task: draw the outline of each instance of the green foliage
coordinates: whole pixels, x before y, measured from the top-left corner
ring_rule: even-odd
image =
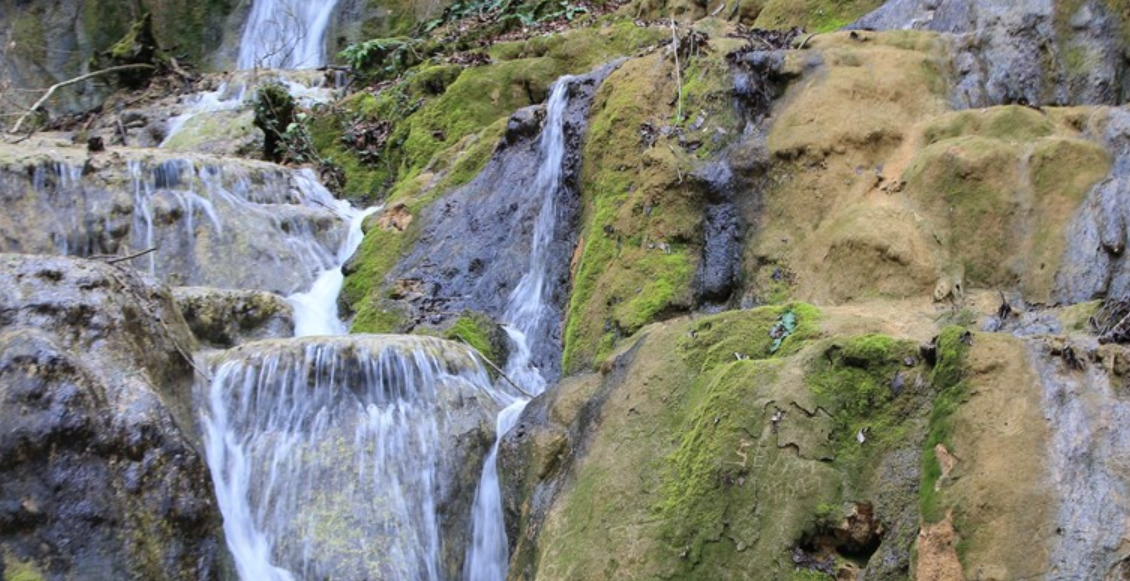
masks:
[[[368,80],[386,80],[395,78],[422,62],[430,53],[437,52],[437,46],[428,44],[425,40],[410,38],[378,38],[357,43],[349,46],[338,54],[352,69],[354,73]]]
[[[953,430],[952,416],[967,396],[967,386],[964,380],[968,347],[962,338],[968,331],[960,327],[952,326],[943,329],[936,342],[937,358],[932,379],[938,394],[934,400],[929,423],[929,430],[922,453],[922,476],[919,493],[919,507],[923,518],[928,522],[937,522],[944,518],[947,508],[941,491],[937,490],[937,482],[941,475],[941,467],[934,450],[937,444],[943,444],[952,450],[952,443],[948,440]]]
[[[580,15],[589,13],[584,5],[570,3],[566,0],[458,0],[445,10],[443,16],[425,23],[424,30],[429,32],[446,25],[471,17],[489,23],[472,33],[476,37],[484,37],[500,34],[516,28],[530,28],[542,23],[563,19],[571,21]]]
[[[334,166],[331,160],[322,158],[315,147],[310,132],[310,117],[307,113],[299,111],[293,98],[282,84],[270,83],[259,88],[255,96],[254,109],[254,125],[264,132],[264,142],[263,155],[265,159],[278,163],[316,163],[330,189],[340,189],[341,183],[334,183],[339,180],[340,170]]]

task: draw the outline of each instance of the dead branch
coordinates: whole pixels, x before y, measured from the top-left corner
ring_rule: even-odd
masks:
[[[137,258],[150,254],[158,250],[158,247],[153,247],[146,250],[130,255],[122,257],[118,257],[104,260],[108,264],[115,264],[128,261]],[[94,258],[102,258],[100,257],[91,257]]]
[[[41,108],[54,94],[59,89],[94,78],[108,74],[122,71],[146,68],[153,69],[154,65],[142,63],[136,63],[111,67],[82,75],[55,84],[48,88],[45,94],[26,112],[18,119],[16,123],[10,131],[11,134],[19,133],[21,128],[27,117]]]

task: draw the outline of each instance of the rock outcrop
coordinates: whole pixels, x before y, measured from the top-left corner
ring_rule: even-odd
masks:
[[[172,290],[174,298],[185,320],[197,340],[216,348],[229,348],[248,341],[292,337],[294,332],[293,308],[283,297],[262,291],[238,291],[217,289],[206,287],[177,287]]]
[[[6,161],[0,169],[5,215],[0,218],[0,251],[80,256],[111,255],[125,257],[152,250],[128,261],[134,268],[146,271],[168,284],[264,290],[286,295],[310,286],[318,270],[330,266],[347,226],[334,209],[336,202],[309,171],[291,171],[270,164],[193,156],[109,152],[89,158],[77,150],[53,149],[43,153],[5,146]]]
[[[196,430],[191,391],[195,371],[190,360],[193,340],[169,293],[129,269],[83,260],[0,254],[0,498],[0,570],[4,579],[87,579],[136,578],[159,579],[231,579],[233,572],[221,529],[221,519]]]

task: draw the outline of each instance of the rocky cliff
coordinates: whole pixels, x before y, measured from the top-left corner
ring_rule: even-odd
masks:
[[[351,84],[335,93],[317,88],[321,73],[158,77],[146,92],[118,93],[119,110],[0,145],[1,249],[0,290],[0,471],[0,575],[6,580],[101,578],[230,578],[234,571],[200,442],[219,400],[268,402],[273,356],[294,364],[296,398],[279,397],[279,418],[338,413],[345,423],[277,425],[280,434],[333,434],[284,466],[295,473],[314,470],[335,486],[387,438],[343,443],[380,386],[350,387],[361,407],[340,406],[334,381],[370,364],[362,346],[416,345],[454,377],[473,376],[427,406],[441,452],[409,454],[401,464],[437,466],[437,516],[421,539],[437,562],[366,559],[381,543],[411,553],[387,532],[393,508],[351,514],[368,501],[368,488],[313,489],[316,507],[301,512],[313,538],[286,522],[272,558],[304,576],[458,578],[473,534],[470,509],[495,414],[514,385],[506,362],[527,356],[551,386],[530,402],[500,444],[498,457],[510,579],[1130,579],[1127,364],[1127,215],[1130,168],[1130,7],[1116,0],[878,1],[380,2],[341,0],[326,37]],[[2,62],[13,85],[65,77],[149,10],[159,43],[223,69],[249,6],[231,3],[108,6],[62,3],[55,11],[18,4],[0,16],[13,41]],[[522,343],[513,339],[508,305],[528,270],[540,202],[534,193],[551,85],[567,83],[561,167],[545,264],[545,322]],[[343,266],[340,305],[353,333],[431,334],[463,343],[367,337],[273,341],[293,334],[296,304],[281,297],[315,286],[324,268],[336,271],[349,220],[319,179],[343,199],[382,206],[363,221],[364,240]],[[254,394],[212,379],[216,363],[254,367]],[[37,30],[82,58],[63,61],[22,36]],[[291,94],[286,119],[264,114],[265,94]],[[79,86],[59,108],[90,108],[103,98]],[[345,368],[313,356],[320,348],[349,354]],[[246,440],[269,451],[279,440],[247,430]],[[351,539],[344,522],[364,523],[365,539]]]

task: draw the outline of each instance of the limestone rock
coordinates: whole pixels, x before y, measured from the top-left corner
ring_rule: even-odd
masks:
[[[20,564],[53,579],[229,579],[232,573],[222,533],[221,520],[190,407],[190,391],[194,373],[189,357],[194,342],[169,293],[128,269],[77,259],[0,255],[0,499],[0,570]]]
[[[240,291],[216,289],[205,287],[176,287],[171,291],[189,327],[197,339],[214,347],[225,348],[253,340],[290,337],[294,332],[293,309],[283,297],[262,291]]]

